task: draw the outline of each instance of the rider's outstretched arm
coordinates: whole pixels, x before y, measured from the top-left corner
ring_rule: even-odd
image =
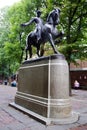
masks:
[[[29,22],[21,24],[21,26],[27,26],[34,22],[34,18],[29,21]]]

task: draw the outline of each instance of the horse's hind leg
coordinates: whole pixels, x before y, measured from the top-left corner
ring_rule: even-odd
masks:
[[[29,56],[31,59],[32,55],[32,48],[30,43],[30,39],[29,34],[26,39],[26,46],[25,53],[26,51],[26,56],[25,60],[27,60],[28,56],[28,50],[29,52]]]
[[[27,35],[26,42],[25,53],[26,55],[25,60],[27,60],[28,56],[28,45],[29,37]]]
[[[31,45],[28,47],[29,53],[30,58],[32,58],[32,47]]]
[[[26,55],[25,60],[27,60],[28,56],[27,51],[28,51],[26,47],[25,51]]]
[[[25,49],[26,55],[25,61],[26,59],[27,61],[28,55],[28,50],[29,52],[29,57],[32,58],[32,47],[30,45],[29,47]]]

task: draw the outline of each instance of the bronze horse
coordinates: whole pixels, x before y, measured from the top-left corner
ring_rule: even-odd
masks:
[[[26,39],[26,56],[25,60],[27,60],[28,56],[28,53],[27,53],[29,50],[30,59],[32,56],[32,45],[36,47],[37,49],[37,54],[40,58],[41,55],[42,57],[44,53],[44,46],[46,42],[49,42],[53,49],[54,53],[58,54],[59,53],[56,48],[54,42],[57,38],[62,37],[64,33],[62,32],[58,32],[57,27],[56,29],[56,24],[57,26],[60,20],[60,9],[54,9],[54,10],[50,12],[47,18],[46,24],[40,25],[42,26],[41,29],[42,27],[41,33],[41,37],[38,41],[37,43],[37,34],[36,30],[33,31],[29,33]],[[23,24],[21,25],[24,26],[27,24],[25,23]],[[43,47],[41,48],[40,48],[42,44]]]

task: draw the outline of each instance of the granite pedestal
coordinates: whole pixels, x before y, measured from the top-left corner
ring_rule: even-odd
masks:
[[[69,72],[68,65],[63,55],[59,54],[61,55],[53,55],[30,60],[23,62],[19,70],[18,81],[18,89],[15,98],[15,102],[11,104],[12,106],[16,107],[21,110],[33,116],[46,123],[47,125],[52,123],[55,124],[64,124],[76,122],[78,120],[78,116],[74,111],[73,113],[69,94]]]

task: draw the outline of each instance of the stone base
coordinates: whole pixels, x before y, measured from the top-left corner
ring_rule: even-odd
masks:
[[[74,112],[72,112],[70,117],[59,119],[51,118],[47,118],[40,115],[25,108],[20,106],[21,105],[18,105],[13,102],[14,103],[10,103],[9,105],[25,113],[26,114],[27,114],[33,117],[34,118],[35,118],[43,123],[47,125],[54,124],[52,125],[56,124],[60,124],[60,125],[64,124],[68,124],[75,123],[78,119],[78,113]]]
[[[77,122],[75,121],[78,120],[78,119],[76,114],[73,114],[72,110],[71,103],[69,95],[69,72],[68,65],[63,55],[53,55],[51,56],[38,58],[34,60],[25,61],[21,66],[19,70],[18,81],[18,90],[15,97],[15,103],[13,103],[13,107],[14,106],[21,109],[19,110],[23,110],[39,119],[47,123],[45,124],[55,123],[64,124],[64,122],[69,123]]]

